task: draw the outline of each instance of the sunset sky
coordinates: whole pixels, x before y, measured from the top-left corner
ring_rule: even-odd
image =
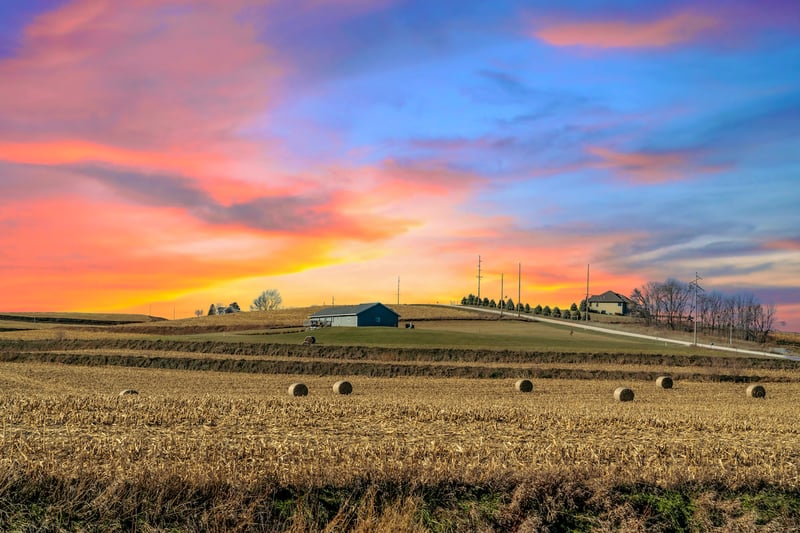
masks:
[[[516,301],[518,264],[522,264],[522,302],[554,306],[579,302],[585,291],[587,264],[591,264],[591,294],[612,290],[626,294],[647,281],[692,280],[697,271],[706,290],[753,292],[763,303],[777,305],[779,329],[800,331],[800,6],[796,0],[601,1],[257,0],[5,0],[0,11],[0,311],[119,311],[185,317],[216,302],[248,305],[263,289],[278,288],[287,307],[326,303],[395,302],[399,276],[401,303],[450,302],[477,290],[477,256],[482,258],[481,296],[500,299],[500,273],[504,273],[505,293]]]

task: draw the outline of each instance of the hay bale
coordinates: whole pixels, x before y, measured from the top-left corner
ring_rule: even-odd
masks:
[[[124,396],[133,395],[137,395],[139,394],[137,390],[133,389],[124,389],[126,390],[122,390],[119,394],[120,397]]]
[[[747,387],[747,396],[753,398],[765,398],[766,392],[765,388],[761,385],[754,384]]]
[[[669,389],[673,388],[673,379],[669,376],[661,376],[656,379],[656,383],[657,387],[664,389]]]
[[[289,386],[288,392],[292,396],[307,396],[309,391],[306,385],[302,383],[295,383]]]
[[[620,387],[615,390],[614,395],[615,400],[622,402],[634,401],[634,392],[629,388],[624,387]]]
[[[527,379],[522,379],[515,382],[515,388],[517,391],[527,393],[532,392],[533,388],[533,385],[531,381]]]
[[[307,336],[304,338],[303,345],[308,345],[315,344],[316,340],[314,336]]]
[[[337,381],[333,386],[333,391],[338,394],[347,395],[351,394],[353,390],[352,384],[347,381]]]

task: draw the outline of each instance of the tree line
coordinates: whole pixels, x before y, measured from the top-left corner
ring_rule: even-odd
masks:
[[[696,295],[696,317],[694,311],[695,288],[693,284],[670,278],[662,282],[651,281],[632,291],[630,298],[633,302],[632,314],[641,318],[648,324],[660,325],[673,329],[692,329],[696,318],[698,331],[707,335],[732,338],[763,343],[774,328],[776,317],[775,305],[762,305],[756,296],[748,292],[740,292],[728,295],[718,291],[705,292],[698,288]]]
[[[512,299],[496,301],[488,298],[478,298],[474,294],[470,294],[462,298],[461,305],[487,308],[505,310],[512,312],[517,312],[565,319],[580,320],[585,318],[585,300],[582,300],[580,306],[574,302],[568,309],[562,309],[558,306],[553,306],[552,308],[548,305],[544,306],[538,305],[532,308],[529,304],[515,303]]]

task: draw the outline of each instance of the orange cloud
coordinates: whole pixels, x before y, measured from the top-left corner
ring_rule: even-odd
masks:
[[[692,160],[689,153],[683,152],[650,153],[634,152],[627,153],[615,151],[599,147],[589,147],[587,151],[601,159],[594,166],[611,169],[615,174],[637,183],[648,184],[654,184],[691,178],[697,174],[720,171],[721,167],[697,166]]]
[[[640,22],[614,21],[565,23],[553,25],[534,31],[536,37],[554,46],[579,46],[603,48],[624,48],[665,47],[694,40],[719,24],[718,20],[711,16],[691,11],[682,11],[656,20]]]
[[[783,239],[781,240],[777,240],[771,241],[764,243],[763,247],[770,250],[791,251],[800,251],[800,239]]]
[[[134,150],[105,145],[100,143],[76,140],[22,143],[0,143],[0,160],[17,163],[51,165],[64,165],[85,162],[103,162],[126,167],[160,169],[168,171],[192,173],[201,172],[209,166],[220,165],[223,158],[205,153],[180,153],[174,152]]]

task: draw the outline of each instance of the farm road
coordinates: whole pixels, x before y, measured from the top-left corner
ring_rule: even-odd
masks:
[[[586,330],[609,334],[639,338],[661,342],[689,346],[693,346],[694,342],[671,339],[660,337],[592,326],[578,321],[566,323],[562,320],[552,319],[539,316],[532,316],[521,313],[518,317],[529,321],[550,323],[562,326],[568,325],[573,328]],[[763,351],[749,350],[712,344],[705,344],[697,343],[698,347],[714,350],[769,357],[779,359],[783,359],[795,361],[800,361],[800,357]],[[487,309],[482,308],[478,311],[487,313],[502,314],[513,316],[515,312],[501,312],[497,310]],[[471,309],[468,307],[452,304],[438,304],[447,307],[463,309]]]

